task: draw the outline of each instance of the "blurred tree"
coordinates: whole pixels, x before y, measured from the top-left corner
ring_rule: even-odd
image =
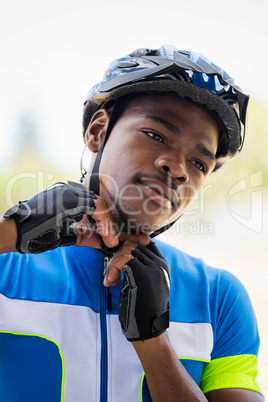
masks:
[[[0,213],[1,215],[10,207],[19,201],[28,199],[38,192],[42,191],[50,185],[57,181],[67,181],[66,176],[57,169],[53,168],[53,163],[49,163],[42,151],[40,143],[41,132],[38,126],[38,121],[34,114],[27,110],[18,121],[14,143],[14,155],[5,169],[1,169],[0,178]]]
[[[222,197],[224,191],[225,193],[232,188],[234,184],[243,179],[247,179],[256,172],[262,172],[262,187],[268,189],[268,127],[267,108],[262,104],[252,99],[249,104],[248,122],[246,130],[246,136],[244,145],[241,154],[230,163],[211,175],[206,184],[212,184],[215,189],[214,194],[215,197]]]

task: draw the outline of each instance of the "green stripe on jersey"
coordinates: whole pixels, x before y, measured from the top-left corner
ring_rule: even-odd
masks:
[[[260,389],[257,380],[257,356],[249,354],[251,355],[241,355],[226,357],[215,359],[208,363],[203,372],[201,378],[200,387],[204,394],[210,391],[219,389],[238,388],[249,389],[260,393]]]

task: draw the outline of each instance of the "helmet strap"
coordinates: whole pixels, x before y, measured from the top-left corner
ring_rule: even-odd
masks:
[[[97,195],[99,195],[100,188],[99,187],[99,170],[104,147],[113,128],[117,120],[122,113],[127,103],[126,101],[127,100],[122,98],[117,100],[116,101],[111,112],[107,129],[104,138],[102,142],[92,169],[90,180],[89,189],[95,193]]]

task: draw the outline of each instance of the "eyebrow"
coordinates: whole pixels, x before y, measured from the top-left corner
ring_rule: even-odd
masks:
[[[207,148],[202,145],[202,144],[196,144],[195,149],[199,151],[199,152],[205,156],[209,157],[210,158],[215,161],[216,161],[216,157],[213,152],[212,152]]]
[[[166,127],[169,131],[173,132],[177,136],[181,134],[180,130],[174,125],[166,120],[160,117],[161,116],[149,115],[144,115],[140,117],[144,118],[149,119],[157,122],[161,124]]]
[[[182,134],[181,133],[179,129],[176,126],[164,119],[159,116],[151,115],[144,115],[140,117],[144,118],[149,119],[157,122],[161,124],[165,127],[171,132],[178,136]],[[201,144],[196,144],[195,149],[205,156],[209,157],[210,158],[215,161],[216,159],[216,157],[213,152],[212,152],[207,148]]]

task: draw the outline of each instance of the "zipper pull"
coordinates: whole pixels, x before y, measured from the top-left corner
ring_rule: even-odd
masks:
[[[107,309],[109,312],[112,311],[112,295],[110,291],[110,289],[108,286],[107,291]]]
[[[104,269],[103,274],[105,278],[107,266],[110,260],[111,259],[107,256],[105,256],[104,259]]]
[[[109,312],[112,311],[112,295],[110,291],[110,287],[106,288],[106,296],[107,298],[106,303],[106,307]],[[104,259],[104,270],[103,274],[105,277],[106,273],[106,269],[108,264],[110,260],[110,258],[106,256]]]

